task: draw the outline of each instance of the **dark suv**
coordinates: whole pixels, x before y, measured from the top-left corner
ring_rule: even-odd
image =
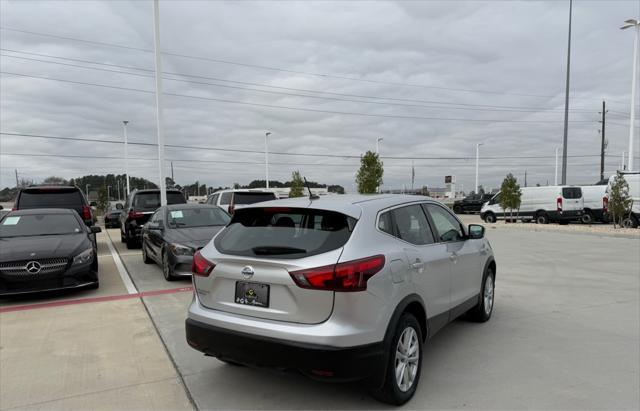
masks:
[[[489,201],[495,194],[474,194],[468,196],[461,200],[454,201],[453,205],[453,209],[456,214],[473,213],[479,213],[484,203]]]
[[[16,210],[51,208],[73,209],[77,212],[87,226],[93,226],[94,220],[90,205],[82,192],[78,187],[72,186],[31,186],[20,190],[16,198],[13,209]]]
[[[126,244],[129,249],[133,248],[140,244],[142,227],[160,206],[160,189],[133,190],[127,199],[119,218],[121,235],[121,240]],[[167,202],[169,205],[174,204],[183,204],[187,202],[181,191],[170,188],[167,192]]]

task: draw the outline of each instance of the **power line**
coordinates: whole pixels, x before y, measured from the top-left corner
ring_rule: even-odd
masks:
[[[518,96],[525,97],[548,98],[555,98],[555,95],[543,95],[520,93],[509,93],[501,91],[458,88],[409,83],[395,82],[358,78],[331,74],[310,72],[293,70],[277,67],[273,67],[254,64],[244,63],[206,57],[163,51],[162,54],[178,57],[206,61],[223,64],[239,66],[250,68],[289,73],[324,78],[331,78],[343,80],[408,87],[415,87],[460,92]],[[91,44],[151,53],[153,50],[149,49],[83,39],[72,37],[62,36],[39,32],[18,29],[0,26],[0,29],[9,31],[54,38]]]
[[[164,71],[164,74],[193,78],[204,79],[229,83],[248,85],[309,93],[318,93],[338,96],[382,100],[386,100],[434,104],[444,104],[444,107],[415,105],[417,107],[440,108],[446,108],[462,110],[491,111],[535,112],[544,111],[559,111],[559,108],[539,107],[507,106],[449,102],[443,101],[400,98],[352,94],[277,86],[241,81],[237,81],[205,76]],[[88,60],[64,57],[47,54],[27,52],[4,48],[0,48],[2,51],[85,63],[120,68],[128,70],[136,70],[155,73],[152,69],[123,65],[104,63]],[[155,76],[141,74],[76,65],[66,63],[2,54],[6,57],[68,66],[145,77],[153,78]],[[162,76],[168,80],[179,81],[196,84],[206,84],[214,86],[233,88],[225,85],[196,82]],[[595,113],[597,111],[585,109],[570,109],[574,112]],[[273,93],[272,91],[237,87],[239,89]],[[328,97],[301,95],[303,97],[332,99]],[[374,102],[370,104],[395,104],[387,102]],[[299,96],[297,94],[279,93],[279,94]],[[450,107],[454,105],[467,107]],[[351,101],[339,99],[339,101]],[[476,108],[474,107],[487,107],[485,108]],[[415,106],[410,104],[408,106]]]
[[[370,117],[379,118],[389,118],[411,120],[448,121],[472,122],[495,123],[548,123],[561,122],[554,120],[513,120],[491,119],[453,118],[396,115],[376,114],[356,112],[338,111],[276,105],[217,98],[170,93],[164,93],[164,95],[210,101],[266,108],[270,108],[299,111],[341,115]],[[19,73],[0,71],[0,74],[54,81],[83,85],[121,90],[126,91],[132,91],[155,95],[154,91],[132,88],[101,84],[76,81],[40,76],[30,75]],[[573,123],[590,123],[595,122],[590,120],[574,120]]]

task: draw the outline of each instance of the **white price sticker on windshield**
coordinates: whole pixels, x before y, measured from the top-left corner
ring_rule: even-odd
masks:
[[[180,210],[176,210],[178,211],[172,211],[170,212],[171,218],[175,219],[178,218],[183,218],[183,212]]]
[[[18,216],[10,216],[12,217],[8,217],[3,221],[3,225],[17,225],[20,219],[20,217]]]

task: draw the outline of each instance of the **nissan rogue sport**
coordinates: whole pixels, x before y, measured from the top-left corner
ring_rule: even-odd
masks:
[[[186,340],[191,347],[226,362],[294,370],[315,378],[336,381],[365,380],[376,398],[392,404],[403,404],[412,398],[420,380],[424,342],[450,321],[465,313],[472,319],[481,322],[489,320],[493,309],[496,266],[491,248],[481,225],[463,226],[453,213],[438,202],[423,197],[390,195],[356,196],[340,195],[316,199],[302,198],[265,202],[237,210],[228,226],[221,231],[202,249],[195,253],[193,263],[194,298],[189,308],[186,323]]]

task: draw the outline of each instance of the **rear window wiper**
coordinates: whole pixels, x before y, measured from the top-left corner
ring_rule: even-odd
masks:
[[[291,254],[306,253],[308,250],[293,247],[277,246],[261,246],[252,248],[255,255],[276,255]]]

